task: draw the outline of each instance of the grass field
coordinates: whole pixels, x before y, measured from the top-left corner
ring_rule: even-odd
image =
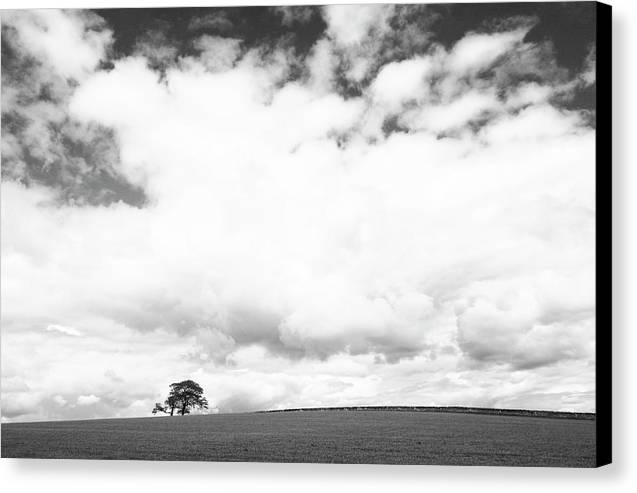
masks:
[[[281,413],[253,413],[194,416],[3,424],[1,428],[2,440],[1,457],[235,461],[351,463],[490,465],[590,467],[595,465],[595,420],[432,412],[375,411],[298,411]]]

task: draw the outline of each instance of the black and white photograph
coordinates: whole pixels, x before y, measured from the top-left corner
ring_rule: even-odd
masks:
[[[610,21],[610,7],[596,2],[466,3],[1,10],[1,457],[6,458],[489,466],[596,467],[610,463],[610,397],[610,261],[599,258],[600,241],[610,244]]]

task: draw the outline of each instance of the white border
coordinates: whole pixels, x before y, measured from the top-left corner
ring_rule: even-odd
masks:
[[[296,492],[300,493],[348,491],[369,493],[446,492],[562,492],[637,491],[637,396],[636,392],[637,360],[632,353],[637,347],[637,264],[629,252],[637,252],[637,137],[635,89],[637,85],[635,62],[637,45],[637,3],[633,0],[615,0],[607,3],[613,4],[613,84],[614,252],[613,363],[614,385],[614,464],[598,470],[476,467],[329,465],[305,464],[197,463],[115,461],[27,460],[0,459],[0,490],[7,492],[29,493],[35,491],[47,493],[85,491],[100,493],[126,492],[187,493]],[[82,1],[74,0],[40,1],[28,0],[0,0],[0,8],[64,7],[69,8],[126,7],[315,4],[308,0],[285,1],[189,0]]]

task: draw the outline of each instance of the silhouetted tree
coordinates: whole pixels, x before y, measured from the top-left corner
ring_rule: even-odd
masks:
[[[178,404],[179,412],[182,416],[190,412],[192,408],[207,409],[208,405],[207,399],[203,395],[203,389],[195,382],[191,380],[186,380],[181,382],[170,384],[171,390],[169,396],[169,400],[172,396]]]
[[[177,408],[178,413],[182,415],[189,414],[191,409],[197,408],[202,409],[208,409],[208,404],[207,400],[203,395],[203,389],[195,382],[191,380],[186,380],[181,382],[173,383],[170,386],[170,393],[163,405],[160,403],[156,403],[155,407],[152,411],[154,415],[158,412],[168,413],[172,416]]]
[[[166,400],[165,400],[163,405],[160,403],[156,403],[155,407],[152,411],[153,414],[156,414],[158,412],[168,413],[173,417],[175,409],[181,408],[181,404],[177,397],[170,394]]]

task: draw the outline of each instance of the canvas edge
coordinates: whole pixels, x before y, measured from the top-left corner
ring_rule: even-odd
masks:
[[[596,467],[612,464],[612,257],[611,253],[612,249],[612,6],[596,1],[596,268],[596,451]]]

